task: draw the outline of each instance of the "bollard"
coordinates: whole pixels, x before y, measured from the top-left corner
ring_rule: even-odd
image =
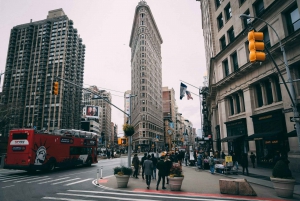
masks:
[[[102,179],[102,174],[103,166],[101,166],[101,175],[100,179]]]
[[[99,178],[99,169],[97,169],[97,181],[96,185],[99,185],[99,180],[98,182]]]

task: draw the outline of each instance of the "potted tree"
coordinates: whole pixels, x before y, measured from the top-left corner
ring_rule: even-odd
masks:
[[[181,166],[177,163],[175,163],[170,170],[170,175],[168,176],[169,182],[169,184],[170,190],[175,191],[179,191],[181,190],[182,182],[184,178],[184,175],[182,174],[182,170]]]
[[[123,130],[126,136],[132,136],[134,133],[134,127],[133,126],[126,123],[126,124],[123,125]]]
[[[132,169],[124,166],[119,166],[114,168],[114,174],[116,178],[117,182],[118,189],[119,188],[126,188],[129,180],[129,178],[132,173]]]
[[[293,196],[295,181],[295,180],[292,176],[291,172],[288,166],[288,162],[289,163],[287,159],[280,159],[275,165],[272,172],[272,177],[270,177],[270,178],[273,183],[274,188],[276,192],[277,196],[287,198],[292,198]]]

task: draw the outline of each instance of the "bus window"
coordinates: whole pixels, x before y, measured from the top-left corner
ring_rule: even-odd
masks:
[[[25,133],[15,133],[14,132],[13,137],[12,139],[16,140],[21,139],[27,139],[27,134]]]
[[[93,148],[89,147],[87,149],[87,154],[92,154],[92,149]]]

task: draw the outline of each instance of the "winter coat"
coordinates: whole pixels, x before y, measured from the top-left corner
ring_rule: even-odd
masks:
[[[171,160],[170,161],[169,159],[165,161],[166,165],[166,176],[170,175],[170,169],[171,169],[173,164]]]
[[[133,157],[132,162],[133,166],[136,168],[138,168],[140,163],[139,159],[136,155],[136,157]]]
[[[153,173],[153,162],[150,160],[148,159],[144,161],[143,168],[144,166],[144,171],[145,175],[152,175]]]
[[[251,154],[250,156],[252,164],[253,163],[254,163],[256,158],[255,154]]]
[[[158,161],[156,157],[152,157],[151,159],[153,163],[153,166],[156,167],[157,165],[157,163]]]
[[[242,160],[241,163],[242,167],[248,167],[248,155],[247,154],[243,154],[242,156]]]
[[[163,176],[167,176],[167,167],[165,162],[163,161],[165,160],[159,160],[159,162],[157,164],[157,168],[159,171],[158,170],[158,175]]]

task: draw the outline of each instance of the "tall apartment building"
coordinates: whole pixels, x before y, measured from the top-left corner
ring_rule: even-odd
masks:
[[[92,86],[88,88],[86,88],[93,92],[99,94],[100,97],[103,97],[100,99],[93,99],[96,98],[95,95],[88,91],[84,89],[83,92],[83,100],[82,105],[85,106],[89,105],[94,106],[98,106],[99,110],[99,126],[101,130],[101,137],[102,144],[103,146],[107,146],[111,139],[112,132],[111,125],[111,106],[108,102],[112,101],[111,93],[104,90],[99,90],[96,86]],[[106,101],[102,99],[106,99],[108,101]]]
[[[294,126],[290,119],[293,115],[291,108],[291,101],[277,71],[268,56],[264,62],[250,63],[248,58],[249,54],[248,45],[248,20],[239,18],[240,14],[245,14],[265,20],[269,25],[258,19],[252,19],[252,25],[256,30],[264,33],[264,42],[273,57],[285,79],[287,81],[287,73],[283,61],[279,38],[284,46],[293,81],[300,78],[300,27],[299,0],[288,0],[284,1],[268,0],[200,0],[200,6],[202,14],[203,34],[205,42],[206,57],[209,81],[207,101],[208,117],[211,122],[211,130],[214,140],[215,150],[228,152],[235,151],[238,156],[242,153],[256,152],[258,166],[272,167],[274,163],[273,157],[279,152],[283,155],[287,153],[290,161],[290,168],[294,171],[300,171],[300,155],[299,144]],[[292,82],[295,91],[299,110],[300,88],[300,82]]]
[[[80,129],[81,107],[81,89],[56,78],[57,76],[82,86],[83,82],[85,47],[77,31],[73,25],[73,21],[66,16],[62,9],[49,11],[47,18],[44,20],[32,22],[16,26],[11,29],[7,57],[3,90],[2,103],[8,108],[8,112],[10,119],[4,126],[6,136],[11,128],[32,127],[36,127],[36,129],[45,129],[50,130],[62,128],[69,129]],[[53,81],[59,81],[59,94],[55,96],[52,92]]]
[[[148,150],[152,141],[157,137],[162,144],[164,138],[163,129],[162,100],[162,74],[161,49],[162,39],[156,24],[150,8],[145,1],[140,1],[136,7],[134,17],[129,46],[131,49],[131,93],[138,96],[131,99],[131,108],[132,112],[131,123],[135,128],[135,132],[133,136],[133,148],[135,149]]]

